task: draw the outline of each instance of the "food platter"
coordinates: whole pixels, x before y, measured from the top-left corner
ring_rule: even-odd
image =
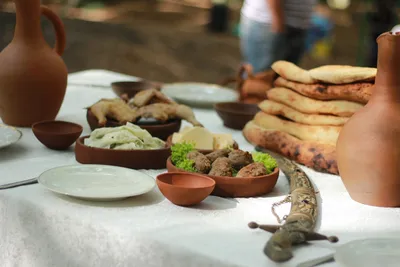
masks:
[[[22,132],[13,127],[2,124],[0,124],[0,149],[11,145],[19,141],[20,140],[22,136]]]
[[[174,144],[171,148],[172,152],[166,163],[168,172],[177,173],[175,172],[198,173],[213,179],[216,183],[212,195],[223,197],[254,197],[263,195],[272,191],[276,184],[279,176],[279,169],[274,158],[265,153],[260,153],[256,152],[252,153],[238,149],[227,148],[215,150],[211,153],[194,149],[193,144],[183,143],[179,144]]]
[[[50,190],[57,193],[86,200],[105,201],[113,201],[144,194],[152,190],[155,186],[155,180],[151,177],[143,173],[131,169],[112,166],[96,165],[70,165],[54,168],[46,171],[41,174],[38,179],[38,183]]]
[[[134,169],[163,169],[166,165],[166,160],[170,155],[170,148],[168,147],[157,149],[141,150],[137,149],[133,150],[116,150],[86,146],[84,142],[90,136],[83,136],[76,141],[75,150],[75,157],[78,162],[84,164],[100,164],[124,167]]]
[[[178,102],[184,104],[195,107],[199,107],[212,108],[215,103],[222,102],[237,101],[239,96],[237,92],[231,89],[212,84],[203,83],[187,82],[183,82],[181,83],[176,83],[164,84],[161,89],[161,92]]]

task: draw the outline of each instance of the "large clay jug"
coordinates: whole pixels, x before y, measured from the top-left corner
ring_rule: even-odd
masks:
[[[354,114],[341,130],[337,144],[337,157],[339,172],[345,186],[353,200],[369,205],[388,207],[400,206],[400,74],[400,35],[394,35],[390,33],[384,33],[377,38],[378,50],[377,74],[371,98],[367,105]]]
[[[26,127],[30,127],[33,123],[43,120],[53,120],[57,115],[63,101],[66,89],[68,71],[61,57],[65,47],[66,40],[63,24],[59,17],[48,8],[40,5],[40,0],[14,0],[16,9],[16,26],[13,40],[0,54],[0,116],[4,123],[15,126]],[[57,37],[54,50],[47,44],[42,33],[40,19],[41,15],[45,16],[53,23]]]

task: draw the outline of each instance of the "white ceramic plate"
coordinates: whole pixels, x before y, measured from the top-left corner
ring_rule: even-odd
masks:
[[[334,256],[337,263],[344,267],[354,267],[358,266],[367,267],[396,267],[400,266],[400,239],[386,239],[368,239],[352,241],[339,247]]]
[[[6,147],[15,143],[20,140],[22,136],[22,132],[21,132],[13,127],[2,124],[0,124],[0,149]]]
[[[155,180],[151,177],[141,172],[126,168],[103,165],[71,165],[54,168],[46,171],[41,174],[38,179],[39,184],[54,192],[74,197],[88,200],[107,201],[119,200],[122,199],[147,193],[155,187]]]
[[[176,101],[180,103],[192,106],[211,107],[216,103],[220,102],[224,102],[237,101],[239,96],[237,92],[228,88],[227,88],[212,84],[188,82],[186,83],[178,83],[164,84],[161,89],[163,93]]]

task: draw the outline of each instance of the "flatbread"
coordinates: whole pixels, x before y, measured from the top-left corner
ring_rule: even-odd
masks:
[[[306,84],[294,82],[285,79],[279,76],[274,83],[275,87],[285,87],[293,90],[305,96],[316,99],[321,100],[345,100],[352,101],[364,104],[368,102],[370,98],[372,93],[372,89],[374,84],[370,82],[363,82],[347,84],[340,85],[326,84],[322,83],[312,84]]]
[[[278,75],[288,80],[302,83],[307,84],[312,84],[318,82],[314,79],[313,79],[308,71],[303,69],[292,63],[287,61],[280,60],[273,63],[271,67]]]
[[[302,95],[296,92],[286,88],[281,87],[277,87],[267,91],[267,98],[274,101],[279,103],[284,104],[294,109],[303,113],[312,114],[329,114],[344,117],[349,117],[353,115],[356,111],[363,107],[363,105],[359,103],[352,102],[344,100],[334,100],[328,101],[316,100]]]
[[[313,142],[300,140],[284,132],[275,130],[268,130],[258,126],[252,120],[246,124],[243,130],[243,134],[247,141],[253,144],[253,145],[262,147],[278,153],[288,158],[313,169],[317,171],[329,173],[338,175],[339,173],[336,158],[336,150],[335,146]]]
[[[280,103],[269,100],[264,100],[258,105],[261,110],[266,113],[272,115],[279,115],[298,123],[312,125],[325,125],[340,126],[345,124],[350,117],[340,117],[331,115],[327,115],[309,114],[302,113],[290,107]]]
[[[263,128],[268,129],[276,130],[284,132],[296,137],[301,140],[308,141],[313,141],[321,143],[328,144],[335,146],[341,129],[343,127],[337,126],[327,126],[307,125],[281,119],[275,116],[267,114],[261,111],[256,114],[253,120],[255,124]]]
[[[377,68],[358,67],[345,65],[327,65],[319,67],[309,70],[310,76],[314,79],[322,82],[334,84],[344,84],[365,81],[372,81],[376,78]]]

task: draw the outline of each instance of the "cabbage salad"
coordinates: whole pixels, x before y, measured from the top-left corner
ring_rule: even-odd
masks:
[[[89,138],[86,138],[84,143],[87,146],[99,148],[120,150],[151,149],[160,149],[165,147],[165,142],[158,138],[152,136],[148,131],[143,129],[138,126],[128,122],[126,125],[118,127],[108,127],[95,129],[91,134]]]

